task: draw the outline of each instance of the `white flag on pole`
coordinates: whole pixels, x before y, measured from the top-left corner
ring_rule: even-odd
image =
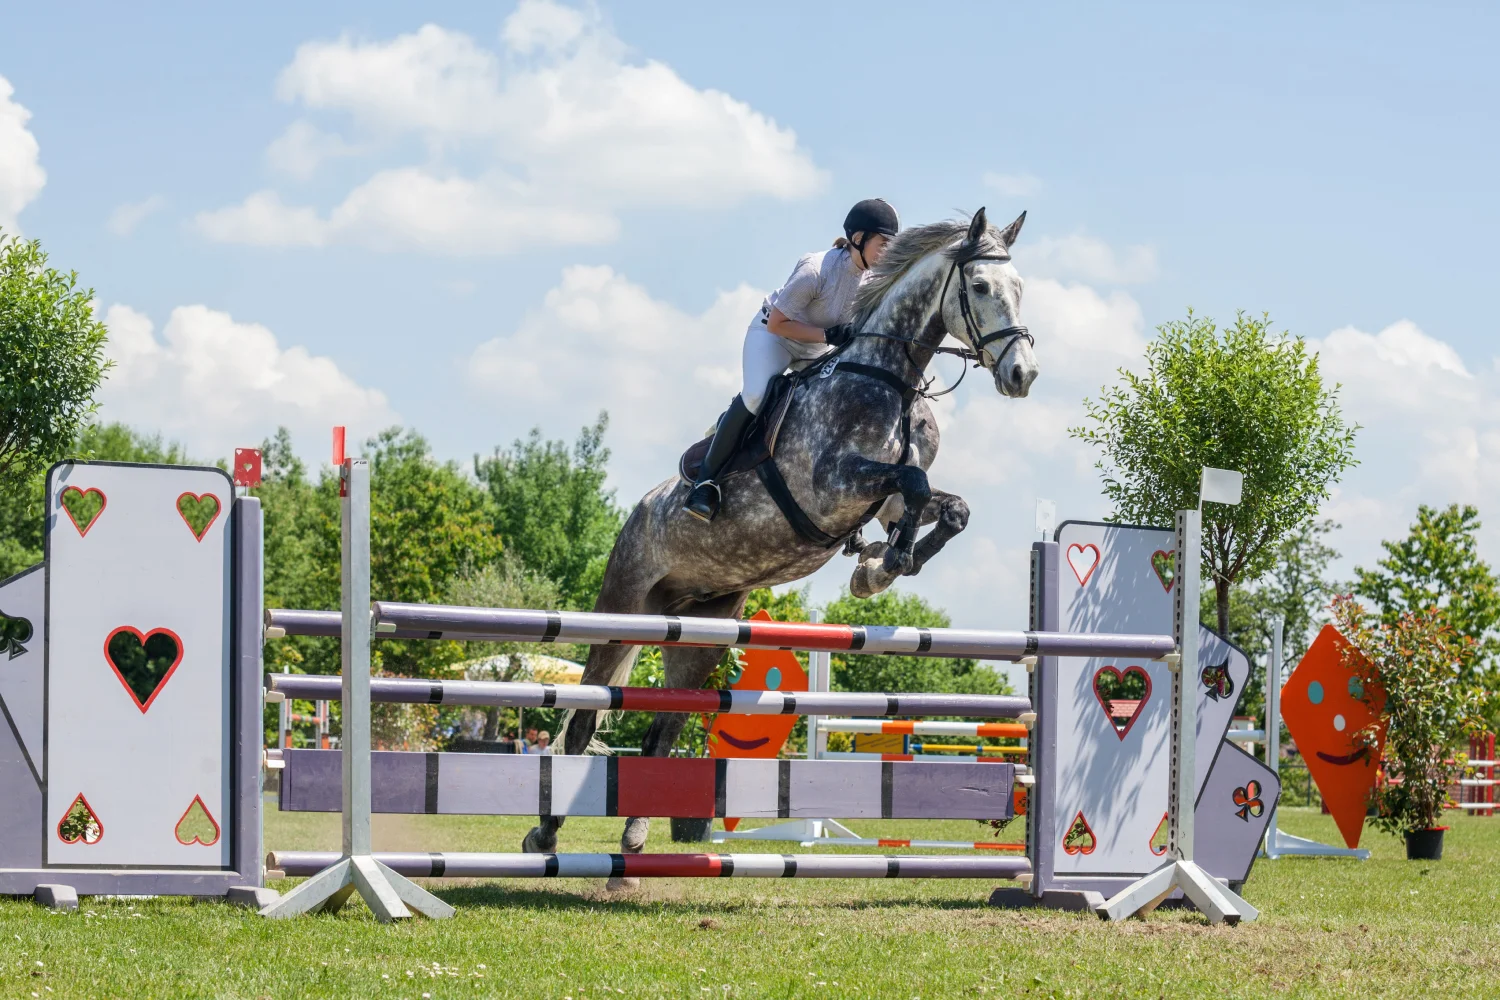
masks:
[[[1203,467],[1202,472],[1200,495],[1200,510],[1202,503],[1219,503],[1229,505],[1237,505],[1241,501],[1243,485],[1243,475],[1240,471]]]

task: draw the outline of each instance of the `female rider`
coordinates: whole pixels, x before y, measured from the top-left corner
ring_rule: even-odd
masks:
[[[760,409],[769,382],[794,362],[810,361],[847,341],[852,332],[843,326],[850,319],[855,295],[866,271],[877,263],[890,239],[900,230],[896,210],[882,199],[867,199],[855,204],[844,220],[845,237],[835,240],[832,250],[807,254],[798,261],[786,283],[768,296],[747,330],[742,351],[743,387],[721,420],[683,509],[706,523],[718,515],[721,493],[715,477],[737,448],[750,421]]]

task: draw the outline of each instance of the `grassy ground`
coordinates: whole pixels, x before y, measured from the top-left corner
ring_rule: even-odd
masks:
[[[984,903],[992,884],[976,881],[666,880],[625,895],[605,895],[600,884],[574,880],[440,884],[439,893],[460,910],[455,920],[380,926],[360,903],[337,915],[272,922],[224,905],[178,900],[84,900],[79,914],[52,914],[26,901],[0,901],[0,999],[34,997],[520,997],[553,1000],[610,997],[1011,997],[1500,996],[1500,819],[1456,818],[1441,863],[1407,863],[1396,840],[1369,833],[1370,863],[1297,858],[1258,862],[1245,892],[1263,919],[1237,928],[1209,927],[1194,913],[1167,912],[1113,926],[1084,915],[991,909]],[[520,820],[377,816],[376,849],[514,850],[527,824]],[[272,809],[267,820],[267,843],[282,848],[336,847],[338,817],[280,814]],[[854,823],[869,835],[986,839],[977,823]],[[620,820],[574,820],[563,831],[563,850],[616,850]],[[1334,825],[1310,810],[1285,810],[1282,823],[1290,832],[1334,841]],[[650,850],[670,850],[665,821],[658,821]]]

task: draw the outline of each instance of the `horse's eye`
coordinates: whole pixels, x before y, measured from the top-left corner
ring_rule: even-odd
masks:
[[[976,294],[983,295],[989,294],[990,290],[990,284],[983,280],[975,280],[972,285],[972,289]]]

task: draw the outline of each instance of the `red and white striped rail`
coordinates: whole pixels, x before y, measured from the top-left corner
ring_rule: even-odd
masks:
[[[1117,656],[1158,659],[1173,652],[1175,645],[1170,635],[1091,634],[757,621],[658,615],[632,615],[376,602],[372,607],[377,637],[523,642],[757,648],[1006,660],[1036,655],[1071,656]],[[266,612],[265,625],[289,635],[339,635],[338,613],[271,609]]]
[[[426,878],[599,878],[622,877],[663,878],[952,878],[1011,879],[1031,871],[1025,857],[941,856],[726,854],[530,854],[427,852],[376,853],[372,857],[403,876]],[[341,860],[338,852],[331,851],[273,851],[265,859],[269,874],[276,871],[287,877],[312,876]]]

